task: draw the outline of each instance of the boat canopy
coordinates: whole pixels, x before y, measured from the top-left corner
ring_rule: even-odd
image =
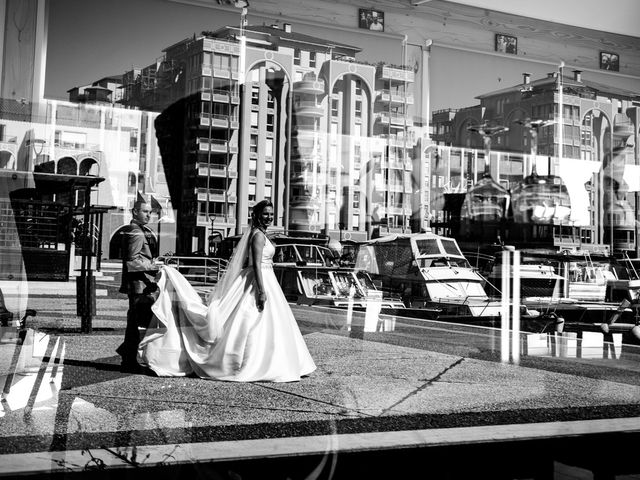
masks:
[[[386,236],[371,240],[361,245],[356,262],[356,269],[361,269],[376,274],[394,276],[405,276],[411,272],[416,273],[418,267],[443,266],[450,266],[469,267],[468,263],[459,248],[455,239],[441,236],[433,233],[423,233],[419,234],[398,234]]]

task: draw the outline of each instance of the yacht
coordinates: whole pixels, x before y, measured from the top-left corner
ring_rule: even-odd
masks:
[[[359,249],[355,268],[366,272],[386,295],[400,296],[406,307],[402,315],[416,317],[431,316],[434,309],[440,312],[436,318],[449,321],[481,323],[488,320],[493,321],[499,318],[501,305],[499,301],[491,300],[484,288],[485,279],[473,269],[459,248],[455,239],[441,236],[431,232],[415,234],[394,234],[371,240],[362,244]]]

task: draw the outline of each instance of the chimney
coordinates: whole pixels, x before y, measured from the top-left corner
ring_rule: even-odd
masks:
[[[530,83],[530,74],[528,73],[523,73],[523,83],[526,85]]]
[[[292,29],[291,24],[287,23],[284,23],[283,26],[283,30],[287,33],[291,33]]]
[[[574,80],[578,82],[580,82],[582,81],[581,78],[582,71],[578,70],[573,70],[574,76]]]

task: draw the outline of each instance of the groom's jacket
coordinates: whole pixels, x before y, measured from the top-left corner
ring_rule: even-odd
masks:
[[[120,289],[119,291],[128,295],[135,294],[145,294],[154,292],[157,288],[154,278],[159,268],[153,264],[153,252],[156,251],[157,245],[155,237],[152,231],[148,228],[132,221],[128,227],[123,230],[123,239],[122,249],[123,255],[122,278]]]

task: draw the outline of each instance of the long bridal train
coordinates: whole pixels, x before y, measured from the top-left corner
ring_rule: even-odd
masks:
[[[139,348],[139,361],[160,376],[182,376],[194,374],[202,378],[244,382],[255,381],[287,382],[296,381],[315,370],[316,366],[311,357],[295,319],[270,266],[273,245],[267,241],[263,254],[262,274],[267,301],[262,312],[257,309],[253,267],[243,269],[219,299],[213,299],[210,305],[205,305],[196,291],[177,270],[166,266],[161,270],[158,281],[160,295],[153,307],[154,318]]]

